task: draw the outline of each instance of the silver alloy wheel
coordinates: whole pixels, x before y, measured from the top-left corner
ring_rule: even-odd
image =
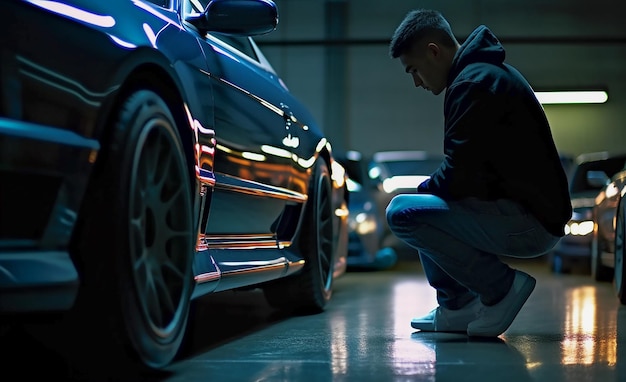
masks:
[[[132,277],[142,318],[157,342],[172,335],[183,315],[186,302],[181,300],[188,298],[187,290],[191,275],[189,269],[189,255],[193,252],[192,237],[191,195],[187,178],[183,176],[186,170],[180,147],[172,127],[157,119],[149,122],[137,140],[138,145],[133,164],[130,193],[129,214],[130,264],[132,271]],[[127,318],[131,320],[138,321],[132,317]]]
[[[194,188],[181,141],[172,113],[163,98],[152,90],[140,89],[128,94],[119,104],[110,126],[110,138],[98,159],[97,170],[90,183],[75,237],[76,256],[84,281],[70,319],[82,332],[73,352],[77,362],[104,372],[125,372],[132,369],[141,371],[159,369],[169,364],[179,352],[186,330],[194,283],[192,266],[195,252],[195,238],[192,202]],[[96,342],[103,356],[83,358],[89,353],[78,350]]]

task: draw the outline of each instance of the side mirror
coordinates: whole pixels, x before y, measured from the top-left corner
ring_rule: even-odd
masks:
[[[239,0],[235,1],[227,0],[211,0],[208,4],[204,12],[187,18],[186,20],[200,30],[206,32],[215,32],[227,34],[250,36],[265,34],[275,30],[278,23],[278,10],[276,4],[270,0]]]
[[[588,184],[594,187],[601,188],[607,185],[610,181],[609,177],[607,175],[604,171],[588,171],[586,175],[586,177]]]

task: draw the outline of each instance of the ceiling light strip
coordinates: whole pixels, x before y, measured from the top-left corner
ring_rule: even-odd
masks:
[[[590,104],[605,103],[608,99],[608,95],[606,91],[538,91],[534,93],[541,104]]]

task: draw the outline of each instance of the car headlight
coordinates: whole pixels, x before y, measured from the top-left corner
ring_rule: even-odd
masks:
[[[371,213],[365,212],[361,212],[351,216],[349,220],[349,225],[350,229],[360,235],[363,235],[375,232],[377,229],[377,222],[375,218]]]
[[[565,235],[583,236],[591,234],[593,231],[594,225],[593,221],[587,220],[583,221],[570,221],[565,227]]]

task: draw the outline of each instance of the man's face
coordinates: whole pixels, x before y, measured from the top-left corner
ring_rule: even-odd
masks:
[[[417,44],[406,53],[400,56],[400,61],[406,71],[412,78],[416,87],[421,87],[431,92],[435,95],[439,94],[445,89],[447,82],[447,66],[439,46],[430,42],[427,46],[421,46]]]

